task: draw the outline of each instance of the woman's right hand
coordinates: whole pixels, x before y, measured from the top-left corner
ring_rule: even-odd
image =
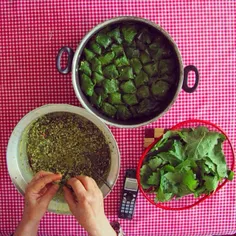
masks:
[[[104,213],[103,196],[95,181],[91,178],[86,176],[79,176],[68,180],[67,184],[71,186],[73,190],[73,193],[66,185],[64,188],[64,195],[67,202],[72,213],[76,218],[81,225],[88,232],[90,236],[115,236],[116,234]]]

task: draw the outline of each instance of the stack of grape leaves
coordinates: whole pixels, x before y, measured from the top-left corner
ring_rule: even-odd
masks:
[[[167,202],[174,198],[179,198],[193,193],[196,198],[203,194],[209,194],[216,190],[219,183],[225,178],[232,180],[234,173],[228,169],[222,147],[225,137],[223,134],[216,132],[210,131],[205,127],[200,126],[196,128],[187,128],[176,131],[167,131],[162,138],[152,149],[149,153],[155,153],[155,155],[151,155],[145,158],[140,172],[141,182],[142,188],[146,191],[156,193],[156,202]]]

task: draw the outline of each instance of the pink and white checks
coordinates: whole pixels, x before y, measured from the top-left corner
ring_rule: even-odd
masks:
[[[101,0],[67,1],[63,0],[33,1],[12,1],[2,0],[1,4],[0,62],[1,73],[0,140],[0,235],[7,235],[14,230],[21,217],[23,206],[23,198],[12,184],[8,175],[6,164],[6,146],[12,130],[22,116],[36,107],[50,103],[64,103],[79,105],[72,87],[70,75],[62,76],[55,69],[55,58],[58,51],[62,46],[68,45],[75,49],[84,34],[101,21],[120,15],[133,15],[143,17],[153,21],[160,25],[169,32],[179,47],[185,65],[193,64],[198,68],[200,75],[200,82],[197,91],[192,94],[188,94],[182,91],[174,105],[166,115],[149,126],[167,128],[185,119],[194,118],[209,120],[223,128],[235,147],[236,141],[236,91],[236,55],[235,44],[236,40],[235,21],[236,2],[228,0],[188,1],[151,0],[147,1],[123,0],[113,0],[109,1]],[[127,235],[135,236],[174,235],[223,235],[236,233],[236,180],[225,185],[218,193],[195,208],[184,211],[174,212],[157,209],[146,201],[140,194],[137,200],[135,215],[132,221],[119,220]],[[121,150],[121,168],[120,177],[115,188],[105,201],[105,211],[110,220],[116,220],[122,184],[125,170],[130,167],[136,167],[143,149],[144,127],[136,129],[125,129],[111,128]],[[41,222],[40,229],[40,235],[86,235],[72,216],[66,216],[47,213]]]

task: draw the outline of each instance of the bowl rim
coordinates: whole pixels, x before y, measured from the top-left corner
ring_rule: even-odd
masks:
[[[13,131],[9,139],[6,154],[8,173],[13,183],[19,192],[24,196],[25,189],[28,181],[24,178],[19,166],[18,162],[21,154],[20,146],[24,132],[30,124],[40,117],[47,114],[58,112],[66,112],[76,114],[81,116],[89,120],[99,128],[105,137],[109,141],[109,145],[111,152],[111,157],[114,156],[115,161],[112,168],[115,173],[111,173],[115,176],[110,177],[111,181],[110,180],[111,189],[109,189],[104,183],[100,188],[103,193],[104,199],[108,196],[116,184],[119,176],[120,170],[120,152],[116,140],[111,131],[106,124],[83,108],[66,104],[48,104],[30,111],[30,112],[23,116],[23,118],[18,122]],[[66,209],[60,206],[60,209],[53,207],[56,203],[56,201],[52,200],[49,206],[48,211],[53,212],[59,214],[71,214],[67,205]],[[109,178],[111,172],[111,168],[108,175]],[[30,180],[31,180],[33,176],[30,176]]]
[[[139,127],[144,126],[155,121],[159,118],[163,116],[172,106],[177,99],[178,95],[182,88],[183,82],[184,70],[181,53],[180,52],[177,45],[167,31],[165,30],[159,25],[151,21],[144,18],[133,16],[118,16],[120,17],[115,17],[107,20],[97,25],[88,32],[81,41],[76,50],[73,57],[72,66],[72,84],[76,95],[83,107],[101,120],[105,123],[111,126],[122,128],[135,128]],[[162,112],[150,119],[136,124],[120,124],[115,121],[111,121],[100,116],[99,113],[94,112],[86,103],[83,98],[81,89],[78,89],[79,85],[77,80],[78,66],[84,48],[91,37],[105,27],[111,24],[126,22],[127,21],[134,21],[145,24],[149,26],[154,28],[159,31],[168,39],[175,51],[177,58],[179,66],[179,80],[172,99]]]

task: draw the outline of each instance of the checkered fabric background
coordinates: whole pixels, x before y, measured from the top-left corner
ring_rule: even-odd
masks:
[[[44,104],[55,103],[66,103],[80,106],[73,91],[70,74],[65,76],[59,74],[55,67],[55,58],[58,51],[61,47],[67,45],[75,49],[84,35],[97,24],[112,17],[123,15],[133,15],[149,19],[160,25],[170,33],[180,49],[185,65],[193,64],[198,68],[201,80],[197,91],[192,94],[188,94],[183,91],[179,94],[177,101],[165,116],[148,126],[168,128],[180,121],[191,118],[196,118],[208,120],[221,126],[229,136],[235,147],[236,141],[236,87],[235,10],[235,1],[231,0],[199,1],[164,1],[151,0],[147,1],[121,0],[102,1],[97,0],[71,1],[64,0],[32,1],[3,1],[1,2],[0,53],[1,96],[0,113],[0,235],[7,235],[14,230],[21,217],[23,206],[23,197],[19,194],[9,178],[6,165],[6,148],[9,136],[20,118],[33,109]],[[127,235],[135,236],[168,235],[221,235],[236,233],[236,180],[225,185],[222,190],[195,208],[185,211],[173,212],[158,209],[148,203],[140,194],[137,201],[134,219],[131,221],[119,220]],[[111,128],[120,148],[121,156],[121,169],[119,179],[114,189],[105,201],[105,210],[109,220],[116,220],[124,173],[127,168],[137,166],[138,160],[143,150],[144,127],[136,129],[125,129]],[[66,216],[47,213],[42,220],[39,229],[41,235],[86,235],[72,216]]]

